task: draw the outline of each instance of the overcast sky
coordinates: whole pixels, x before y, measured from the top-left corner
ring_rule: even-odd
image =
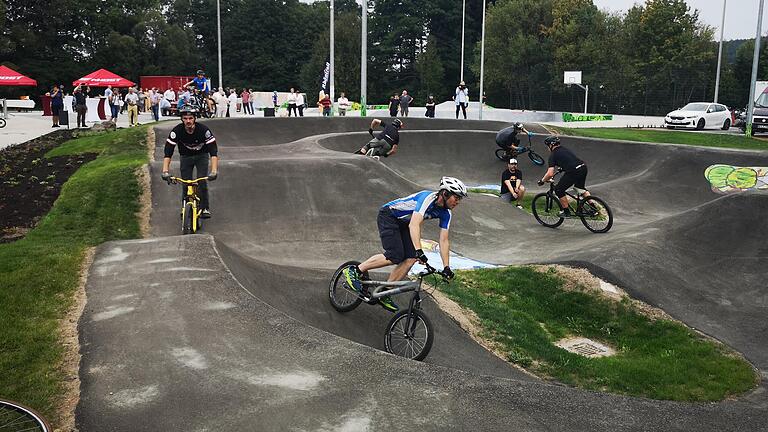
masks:
[[[756,33],[757,19],[759,4],[759,0],[727,0],[724,40],[754,38]],[[723,0],[686,0],[690,8],[699,10],[699,16],[701,21],[716,28],[715,40],[719,40],[723,8]],[[634,0],[592,0],[599,9],[624,12],[637,3],[645,3],[644,1]],[[768,4],[766,4],[763,17],[763,35],[768,28]]]

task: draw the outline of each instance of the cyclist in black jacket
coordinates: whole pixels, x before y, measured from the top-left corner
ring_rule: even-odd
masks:
[[[170,177],[169,169],[172,156],[175,148],[179,147],[180,161],[180,170],[182,179],[189,180],[205,176],[212,181],[217,178],[218,164],[218,151],[216,139],[208,127],[201,123],[197,123],[194,110],[182,107],[181,114],[182,123],[173,128],[166,141],[162,173],[162,178],[167,181]],[[199,186],[201,214],[200,218],[210,218],[209,199],[206,181],[202,181]],[[196,169],[196,175],[192,174]],[[210,161],[210,172],[208,171]]]
[[[555,136],[549,136],[544,141],[551,152],[548,163],[548,169],[545,175],[538,183],[541,186],[556,175],[555,167],[557,167],[565,173],[555,187],[555,193],[559,198],[561,210],[559,214],[562,217],[568,217],[572,216],[570,212],[568,198],[565,191],[573,185],[581,195],[586,197],[590,195],[585,185],[588,169],[586,163],[575,155],[572,151],[561,146],[559,137]]]
[[[368,131],[372,138],[368,143],[355,153],[365,155],[371,148],[375,149],[374,156],[379,156],[388,157],[396,152],[400,141],[399,130],[404,126],[400,119],[395,118],[388,123],[383,122],[379,119],[373,119]],[[375,134],[373,129],[380,126],[385,129],[381,132]]]

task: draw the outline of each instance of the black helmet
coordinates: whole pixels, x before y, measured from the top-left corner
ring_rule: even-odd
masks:
[[[394,118],[396,119],[392,120],[392,125],[398,128],[401,128],[402,126],[402,122],[400,119]]]
[[[545,144],[550,147],[560,144],[560,140],[558,136],[548,136],[544,141]]]
[[[205,75],[204,71],[202,70],[197,70],[196,74],[199,75]]]
[[[185,105],[179,110],[179,114],[181,118],[182,117],[186,114],[193,114],[197,113],[197,110],[192,107]]]

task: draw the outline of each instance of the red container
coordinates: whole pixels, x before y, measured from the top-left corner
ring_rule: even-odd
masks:
[[[175,92],[186,83],[190,81],[195,77],[192,76],[140,76],[140,88],[148,89],[149,88],[155,87],[163,92],[169,88],[172,88]]]

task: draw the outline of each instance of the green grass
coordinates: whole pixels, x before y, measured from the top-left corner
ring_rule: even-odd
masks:
[[[522,204],[524,208],[524,210],[530,214],[532,214],[531,205],[533,198],[536,194],[532,194],[526,190],[526,195],[523,196]],[[500,192],[496,190],[483,189],[475,188],[470,188],[467,192],[474,193],[484,193],[493,195],[500,196]],[[514,207],[516,202],[514,201],[508,204],[504,203],[506,205]]]
[[[99,157],[81,167],[65,184],[51,211],[25,238],[14,243],[0,245],[0,367],[0,397],[12,399],[33,407],[49,418],[55,419],[55,405],[61,394],[63,373],[59,368],[63,350],[58,337],[58,323],[72,303],[72,295],[77,286],[80,268],[86,248],[110,240],[140,237],[137,215],[141,190],[134,171],[147,161],[146,127],[132,129],[86,137],[70,141],[50,152],[49,156],[86,152],[98,152]]]
[[[629,128],[572,128],[550,127],[558,133],[564,135],[643,142],[680,144],[713,147],[756,150],[768,150],[768,142],[742,135],[737,135],[703,132],[693,132],[662,130],[653,130]]]
[[[546,274],[529,267],[502,268],[459,272],[456,280],[443,289],[448,296],[479,316],[485,337],[497,343],[509,361],[519,365],[540,376],[548,377],[572,386],[656,399],[686,401],[717,401],[749,390],[757,384],[758,378],[754,370],[746,361],[730,353],[721,345],[704,339],[680,324],[666,320],[652,320],[637,312],[628,300],[614,301],[587,290],[565,290],[563,279],[551,269]],[[616,348],[617,354],[611,357],[591,359],[570,353],[554,345],[556,341],[569,336],[587,337]]]

